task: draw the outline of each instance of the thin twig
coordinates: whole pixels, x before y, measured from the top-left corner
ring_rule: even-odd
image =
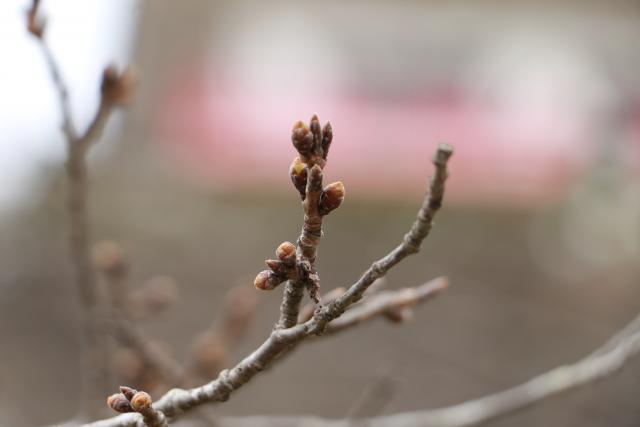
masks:
[[[416,220],[409,231],[404,237],[403,242],[387,255],[374,263],[360,278],[357,282],[348,289],[344,294],[322,309],[313,319],[316,324],[315,328],[321,333],[328,322],[338,317],[351,305],[361,299],[366,290],[378,279],[383,277],[393,267],[409,255],[417,253],[423,240],[429,233],[433,225],[433,219],[437,211],[441,207],[444,193],[445,183],[448,176],[447,163],[454,149],[448,144],[440,144],[432,160],[436,170],[430,181],[429,190],[424,199]]]
[[[467,427],[480,425],[566,392],[608,377],[621,369],[640,353],[640,329],[636,328],[640,320],[639,315],[630,325],[634,325],[634,333],[627,329],[624,335],[618,334],[590,355],[573,364],[559,367],[512,388],[493,394],[459,404],[443,408],[402,413],[365,419],[368,427]],[[354,427],[354,420],[333,420],[310,416],[253,416],[249,417],[219,417],[218,427]],[[115,418],[90,424],[93,427],[111,427],[136,426],[138,420],[131,416],[120,416]]]

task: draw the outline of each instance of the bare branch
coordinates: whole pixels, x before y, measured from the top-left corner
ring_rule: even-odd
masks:
[[[275,359],[293,350],[298,343],[310,336],[323,334],[328,323],[342,315],[348,306],[359,300],[370,285],[408,255],[417,252],[421,243],[431,229],[433,217],[441,204],[444,191],[444,183],[448,175],[446,165],[452,153],[452,148],[447,145],[440,145],[433,159],[436,169],[416,221],[402,243],[388,255],[373,265],[346,293],[324,308],[317,310],[313,318],[302,324],[298,324],[288,328],[276,328],[261,346],[230,370],[222,371],[216,379],[202,386],[187,390],[181,389],[173,389],[162,397],[156,404],[156,408],[170,418],[177,416],[193,408],[208,402],[221,402],[227,400],[232,392],[251,380],[255,375],[269,366]],[[135,417],[110,419],[96,425],[113,426],[135,426],[137,421]],[[416,294],[409,291],[404,297],[403,303],[417,300]],[[362,317],[352,316],[353,322],[357,323]]]
[[[402,413],[365,419],[367,427],[467,427],[479,425],[491,420],[496,419],[563,393],[605,378],[617,372],[640,353],[640,315],[624,330],[624,334],[618,334],[590,355],[573,364],[559,367],[512,388],[490,395],[452,406],[436,409]],[[362,421],[346,420],[333,420],[310,416],[252,416],[250,417],[220,417],[216,424],[221,427],[341,427],[353,426]],[[105,427],[136,426],[137,418],[129,416],[121,416],[116,418],[89,424],[93,427]]]
[[[409,232],[405,235],[402,243],[386,256],[375,262],[371,266],[343,295],[321,310],[313,319],[318,323],[315,327],[320,334],[328,322],[338,317],[351,305],[361,299],[366,290],[378,279],[384,276],[391,268],[410,255],[418,252],[422,242],[429,233],[433,225],[433,219],[437,211],[441,207],[444,193],[445,182],[448,176],[447,162],[453,153],[453,148],[446,144],[440,144],[432,160],[435,167],[435,174],[431,177],[428,191],[416,219]]]

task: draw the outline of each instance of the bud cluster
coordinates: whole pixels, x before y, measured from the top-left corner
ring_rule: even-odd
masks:
[[[120,392],[109,396],[106,403],[115,411],[120,413],[139,412],[143,412],[150,408],[152,404],[152,400],[149,394],[143,391],[138,391],[132,388],[124,386],[120,386]]]
[[[300,155],[292,161],[289,171],[291,181],[300,194],[303,201],[307,195],[307,182],[310,168],[315,165],[319,165],[322,169],[325,166],[329,149],[333,139],[333,131],[329,121],[321,128],[318,117],[314,114],[308,125],[301,121],[296,122],[292,131],[292,143]],[[345,194],[343,182],[335,182],[325,187],[318,205],[320,215],[325,215],[338,207],[343,201]]]
[[[295,269],[296,251],[296,246],[289,242],[283,242],[276,250],[277,260],[269,259],[264,262],[270,269],[259,272],[254,281],[254,285],[257,289],[266,290],[272,290],[285,281],[289,279]]]

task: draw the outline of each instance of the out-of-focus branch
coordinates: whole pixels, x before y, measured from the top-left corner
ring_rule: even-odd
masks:
[[[401,413],[364,419],[368,427],[467,427],[480,425],[566,392],[608,377],[617,372],[640,353],[640,315],[624,331],[623,335],[618,334],[590,355],[573,364],[559,367],[512,388],[493,394],[452,406],[435,409]],[[216,421],[219,427],[350,427],[362,421],[356,420],[332,420],[309,416],[253,416],[251,417],[221,417]],[[90,424],[95,427],[135,426],[138,420],[134,417],[125,416]]]
[[[444,182],[447,176],[446,164],[452,153],[451,146],[441,145],[434,156],[436,171],[430,182],[428,191],[416,221],[401,245],[384,258],[373,265],[358,282],[350,287],[345,294],[323,308],[317,309],[313,318],[302,324],[297,324],[288,328],[276,328],[262,345],[231,369],[222,371],[216,379],[202,386],[190,389],[173,389],[158,400],[155,408],[170,418],[178,416],[191,409],[206,403],[226,401],[233,392],[248,382],[257,374],[268,367],[275,360],[294,349],[297,344],[309,337],[322,334],[325,330],[328,323],[342,315],[348,306],[356,302],[373,282],[409,254],[417,252],[419,246],[428,233],[435,211],[440,207],[444,190]],[[134,417],[117,417],[94,425],[109,426],[135,426],[140,420]],[[280,265],[274,265],[273,269],[256,277],[256,286],[268,288],[271,279]],[[416,300],[416,294],[406,295],[404,302]],[[360,316],[354,316],[352,321],[356,324]],[[334,209],[339,204],[332,203]],[[345,300],[344,295],[350,295]]]
[[[122,104],[126,94],[130,93],[131,78],[128,73],[120,75],[112,68],[108,68],[103,77],[100,106],[91,124],[83,134],[79,135],[74,125],[69,102],[69,89],[63,78],[58,64],[45,40],[45,23],[39,15],[40,0],[33,0],[30,8],[27,12],[27,29],[39,42],[58,96],[62,118],[62,128],[67,141],[67,160],[69,231],[69,250],[83,315],[84,358],[83,365],[83,395],[85,402],[83,409],[88,416],[93,416],[99,411],[101,399],[108,387],[108,350],[106,340],[105,309],[100,300],[96,285],[95,273],[91,265],[90,246],[90,228],[87,209],[88,177],[86,158],[86,152],[91,143],[98,137],[113,107]]]

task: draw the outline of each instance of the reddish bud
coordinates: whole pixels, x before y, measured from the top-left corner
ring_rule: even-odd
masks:
[[[259,273],[256,277],[254,281],[254,285],[257,289],[266,290],[272,290],[280,284],[286,280],[286,278],[278,275],[273,272],[269,270],[264,270]]]
[[[309,155],[313,148],[314,141],[312,133],[311,133],[308,125],[301,121],[299,121],[294,124],[292,131],[292,142],[294,146],[301,155],[305,156]]]
[[[137,393],[137,390],[127,386],[120,386],[119,388],[121,393],[129,400],[131,400],[133,396]]]
[[[143,391],[138,391],[132,398],[130,402],[131,406],[135,411],[139,412],[143,412],[151,407],[152,403],[151,396],[147,393]]]
[[[112,395],[108,397],[107,402],[108,406],[109,406],[115,411],[120,413],[124,413],[135,412],[131,405],[129,401],[125,396],[125,395],[121,393],[117,393]]]
[[[318,146],[321,144],[322,136],[322,132],[320,122],[318,117],[315,113],[311,118],[309,123],[309,127],[311,132],[313,136],[313,140],[315,145]]]
[[[307,171],[307,165],[301,161],[300,157],[296,157],[291,164],[289,172],[291,180],[295,187],[299,192],[303,200],[306,195]]]
[[[286,262],[290,262],[294,260],[296,255],[296,246],[290,242],[286,241],[281,243],[276,250],[276,256],[282,261]]]
[[[325,215],[340,206],[345,196],[345,189],[343,184],[341,181],[332,183],[325,187],[322,194],[320,198],[319,207],[319,211],[321,215]]]
[[[330,146],[333,138],[333,133],[332,128],[330,122],[327,122],[323,128],[322,133],[322,143],[323,157],[326,161],[328,155],[329,149]]]

